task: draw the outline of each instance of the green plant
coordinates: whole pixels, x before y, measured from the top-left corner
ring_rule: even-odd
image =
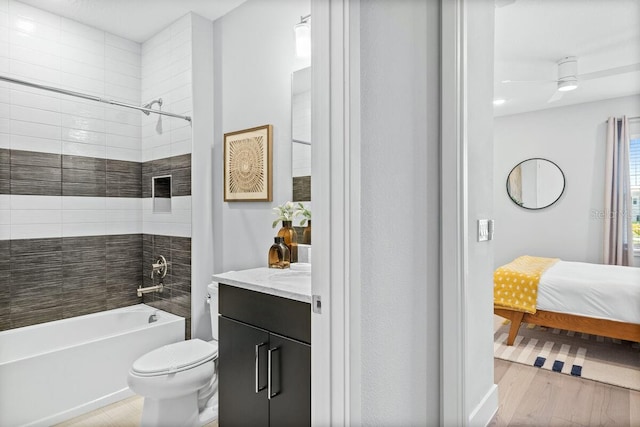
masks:
[[[294,214],[294,218],[296,216],[302,215],[304,217],[300,222],[300,226],[306,225],[307,221],[311,221],[311,213],[310,209],[307,208],[300,202],[299,201]]]
[[[272,228],[275,228],[277,224],[281,221],[292,221],[297,215],[297,211],[294,203],[287,201],[287,202],[277,207],[273,208],[277,216],[276,220],[274,220],[272,224]]]

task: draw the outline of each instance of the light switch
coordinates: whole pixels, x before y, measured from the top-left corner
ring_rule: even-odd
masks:
[[[321,298],[320,295],[312,295],[312,310],[314,313],[321,314],[322,312]]]
[[[480,242],[485,241],[492,240],[493,236],[493,220],[484,219],[480,219],[478,222],[478,241]]]

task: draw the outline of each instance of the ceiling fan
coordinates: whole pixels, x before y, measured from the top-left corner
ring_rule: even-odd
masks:
[[[556,90],[547,102],[551,103],[560,100],[564,93],[577,89],[579,86],[580,82],[600,78],[636,71],[640,71],[640,63],[633,64],[582,74],[578,74],[578,60],[576,56],[566,56],[557,61],[557,66],[558,76],[557,80],[536,80],[526,81],[504,80],[500,83],[529,83],[552,82],[556,82],[558,86]]]

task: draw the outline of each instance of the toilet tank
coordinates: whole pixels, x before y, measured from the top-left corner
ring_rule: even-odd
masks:
[[[218,341],[218,306],[219,308],[218,299],[218,283],[214,282],[208,285],[209,304],[212,334],[212,339]]]

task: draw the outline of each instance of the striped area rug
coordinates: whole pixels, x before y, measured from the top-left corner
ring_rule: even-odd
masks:
[[[510,325],[506,321],[494,334],[494,357],[501,359],[537,367],[569,375],[577,376],[609,384],[640,391],[640,344],[570,331],[542,327],[523,323],[513,346],[505,345]]]

